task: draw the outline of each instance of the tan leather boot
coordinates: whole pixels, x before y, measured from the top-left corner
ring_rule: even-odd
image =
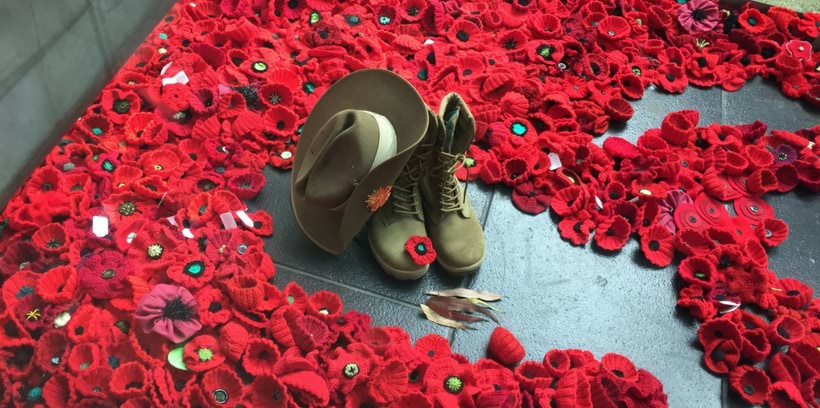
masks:
[[[427,134],[403,169],[393,186],[389,201],[374,214],[370,222],[368,231],[371,250],[378,263],[389,275],[402,280],[414,280],[423,277],[429,269],[429,265],[418,266],[405,249],[405,243],[412,236],[427,236],[422,208],[422,201],[419,189],[419,182],[428,167],[433,145],[439,131],[435,114],[428,109],[430,124]]]
[[[482,229],[476,214],[467,197],[465,187],[456,179],[455,172],[464,164],[464,155],[475,136],[475,120],[468,107],[459,95],[452,93],[443,98],[437,119],[440,130],[434,146],[430,164],[424,177],[421,181],[421,190],[428,235],[433,243],[439,264],[448,272],[454,275],[464,275],[477,269],[483,261],[485,252],[485,243]]]

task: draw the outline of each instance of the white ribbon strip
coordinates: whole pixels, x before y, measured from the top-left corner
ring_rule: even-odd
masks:
[[[184,228],[182,231],[182,235],[186,237],[187,238],[192,239],[195,237],[189,228]]]
[[[167,217],[168,222],[172,225],[178,227],[178,225],[173,216],[168,216],[170,217]]]
[[[109,221],[107,217],[99,216],[92,216],[92,231],[95,236],[100,237],[104,237],[108,235],[109,231]]]
[[[184,71],[180,71],[172,77],[162,79],[162,86],[173,84],[180,84],[185,85],[189,82],[189,78],[187,76]]]
[[[555,153],[551,152],[548,156],[551,162],[549,170],[553,171],[557,169],[562,167],[562,163],[559,156]]]
[[[603,204],[599,197],[595,196],[595,199],[598,210],[603,209]]]
[[[237,228],[237,225],[232,213],[230,212],[226,212],[219,215],[220,219],[221,219],[222,223],[226,230]]]
[[[163,75],[164,75],[167,70],[171,66],[173,62],[169,62],[162,68],[160,74]]]
[[[726,309],[719,310],[722,315],[723,314],[730,313],[734,311],[739,308],[741,304],[733,302],[726,300],[719,300],[718,302],[723,305],[728,306],[730,306]]]
[[[249,228],[253,228],[254,224],[253,220],[249,217],[245,211],[237,211],[236,214],[245,225]]]
[[[434,42],[433,40],[428,38],[428,39],[425,40],[423,44],[424,45],[426,46],[427,45],[433,44]]]

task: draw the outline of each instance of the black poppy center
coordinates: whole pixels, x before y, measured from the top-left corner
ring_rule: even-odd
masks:
[[[660,244],[659,241],[655,240],[651,240],[648,245],[649,249],[652,251],[656,251],[660,248]]]
[[[708,64],[707,60],[703,57],[700,57],[696,59],[698,66],[702,68],[707,66]]]
[[[744,393],[748,395],[753,395],[755,392],[755,388],[750,384],[744,384],[742,388],[743,388]]]
[[[722,268],[726,268],[730,267],[734,264],[733,263],[731,259],[724,255],[720,258],[718,267]]]
[[[62,245],[62,241],[56,238],[52,238],[46,243],[46,247],[52,249],[58,248]]]
[[[209,306],[208,310],[213,313],[214,313],[218,312],[222,310],[222,306],[220,302],[216,301],[212,301]]]
[[[287,5],[290,9],[296,9],[298,6],[299,1],[297,0],[288,0]]]
[[[458,30],[456,34],[456,38],[460,41],[465,42],[469,40],[469,35],[466,31],[462,30]]]
[[[163,316],[169,319],[174,320],[190,320],[194,316],[194,312],[192,308],[188,305],[184,303],[181,297],[175,297],[166,303],[165,307],[163,309]]]
[[[607,236],[613,236],[615,235],[615,231],[611,228],[608,228],[605,234]]]
[[[610,371],[616,376],[620,378],[624,378],[624,373],[620,370],[615,369]]]
[[[504,47],[509,50],[516,48],[518,44],[517,43],[514,39],[510,38],[504,42]]]
[[[420,375],[419,371],[416,369],[415,369],[411,371],[408,378],[410,383],[415,383],[419,381],[421,376]]]
[[[800,294],[800,291],[796,290],[790,290],[785,293],[789,296],[796,296]]]
[[[143,388],[143,383],[138,381],[136,381],[126,384],[125,388],[126,390],[131,389],[139,389]]]
[[[675,79],[674,75],[671,73],[667,73],[665,77],[666,77],[667,81],[673,82]]]
[[[580,233],[581,231],[581,222],[576,222],[573,226],[573,231],[577,233]]]
[[[790,339],[791,333],[785,328],[781,325],[780,324],[777,328],[777,333],[782,337],[787,340]]]
[[[721,362],[725,359],[726,355],[725,351],[721,348],[720,347],[716,347],[710,354],[710,356],[713,360],[717,362]]]
[[[776,52],[773,48],[769,47],[767,47],[761,50],[761,54],[764,58],[768,59],[774,56]]]
[[[696,20],[696,21],[700,21],[704,20],[707,16],[705,11],[701,9],[696,9],[691,13],[692,18]]]
[[[408,9],[407,10],[408,15],[413,16],[417,16],[419,13],[419,11],[417,7],[415,6],[413,6]]]

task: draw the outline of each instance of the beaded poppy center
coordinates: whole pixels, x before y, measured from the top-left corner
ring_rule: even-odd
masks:
[[[135,203],[131,202],[124,202],[118,205],[118,212],[120,215],[127,216],[133,215],[136,210],[136,206]]]
[[[147,247],[147,254],[149,258],[154,259],[159,259],[162,255],[164,251],[164,248],[159,244],[153,244]]]
[[[186,321],[192,319],[194,316],[194,310],[179,297],[175,297],[167,302],[163,309],[163,316],[169,319]]]
[[[349,363],[344,366],[343,371],[344,376],[349,379],[353,378],[359,374],[360,370],[359,366],[355,363]]]
[[[457,394],[461,392],[463,388],[463,383],[462,379],[456,376],[448,376],[444,381],[444,386],[446,391],[453,394]]]

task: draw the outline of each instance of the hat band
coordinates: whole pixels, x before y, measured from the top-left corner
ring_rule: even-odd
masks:
[[[397,151],[397,136],[394,128],[388,118],[382,115],[368,111],[362,111],[371,115],[376,120],[379,130],[379,137],[377,151],[370,169],[372,171],[381,164],[396,155]]]

